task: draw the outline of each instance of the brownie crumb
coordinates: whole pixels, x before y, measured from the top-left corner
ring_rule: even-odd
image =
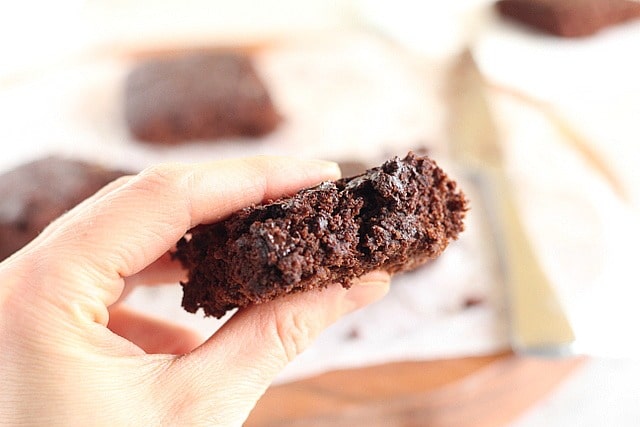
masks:
[[[484,299],[478,296],[469,296],[465,298],[464,297],[463,303],[462,305],[464,309],[467,309],[475,307],[484,304]]]
[[[345,334],[345,339],[348,341],[352,341],[357,339],[360,338],[361,334],[360,330],[359,329],[354,327],[355,328],[350,329],[346,335]]]
[[[268,301],[286,294],[324,287],[337,282],[348,289],[353,279],[373,270],[382,269],[392,273],[413,269],[440,255],[450,241],[462,231],[467,202],[462,192],[431,159],[410,153],[403,159],[395,158],[360,175],[324,183],[270,203],[246,208],[219,223],[199,226],[178,242],[175,255],[188,271],[188,280],[183,283],[183,307],[194,314],[201,307],[206,315],[221,317],[230,309]]]

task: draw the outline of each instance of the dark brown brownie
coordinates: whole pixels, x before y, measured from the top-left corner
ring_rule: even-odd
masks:
[[[624,0],[501,0],[496,3],[498,11],[503,15],[509,17],[546,32],[564,37],[581,37],[591,35],[604,28],[640,17],[640,2]]]
[[[263,135],[273,130],[281,120],[262,81],[257,74],[249,57],[241,54],[213,52],[187,54],[170,58],[149,60],[133,69],[127,79],[125,89],[125,118],[131,133],[137,138],[144,141],[173,144],[196,139],[214,139],[222,137],[245,136],[253,137]]]
[[[465,196],[431,159],[410,153],[403,159],[395,158],[358,176],[324,183],[270,203],[243,209],[220,223],[196,227],[178,243],[175,255],[189,271],[187,282],[182,284],[184,289],[183,306],[190,313],[202,308],[205,314],[220,317],[228,310],[270,300],[282,295],[326,286],[337,281],[347,288],[353,279],[375,269],[383,269],[391,273],[412,269],[438,256],[463,229],[463,220],[467,207]]]
[[[12,170],[0,175],[0,260],[5,259],[37,236],[50,222],[94,193],[99,189],[116,178],[126,173],[122,171],[110,170],[94,164],[57,157],[47,157],[20,166]]]

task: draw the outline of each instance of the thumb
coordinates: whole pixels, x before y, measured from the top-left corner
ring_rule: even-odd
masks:
[[[167,385],[179,392],[178,399],[187,398],[191,401],[179,406],[188,407],[191,411],[186,415],[188,421],[207,423],[223,421],[219,425],[241,425],[248,416],[251,410],[279,372],[300,353],[327,327],[344,315],[378,300],[388,292],[389,276],[386,272],[373,272],[357,280],[351,288],[347,290],[338,285],[292,295],[275,301],[249,307],[238,312],[204,344],[190,354],[174,360],[165,378],[173,384]],[[190,388],[186,395],[181,389],[180,383]]]

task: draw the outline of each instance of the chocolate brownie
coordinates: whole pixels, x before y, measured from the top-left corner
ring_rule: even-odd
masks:
[[[52,221],[114,179],[126,173],[122,171],[112,170],[90,163],[56,157],[48,157],[24,164],[0,175],[0,260],[5,259],[33,239]]]
[[[610,26],[640,17],[640,2],[624,0],[501,0],[496,3],[496,7],[501,14],[519,21],[543,31],[563,37],[579,37],[591,35],[604,28]]]
[[[281,120],[266,88],[256,72],[249,57],[241,54],[213,52],[187,54],[170,58],[150,60],[139,65],[129,73],[125,87],[125,119],[131,133],[142,141],[173,144],[196,139],[214,139],[222,137],[245,136],[254,137],[263,135],[273,130]]]
[[[195,312],[201,307],[206,315],[221,317],[230,309],[270,300],[285,294],[324,287],[336,282],[348,288],[353,279],[375,269],[383,269],[391,273],[412,269],[438,256],[463,229],[463,220],[467,207],[466,199],[455,183],[430,159],[410,153],[403,159],[395,158],[360,175],[324,183],[270,203],[246,208],[219,223],[199,226],[178,242],[175,255],[188,270],[188,280],[182,284],[184,292],[182,305],[188,312]]]

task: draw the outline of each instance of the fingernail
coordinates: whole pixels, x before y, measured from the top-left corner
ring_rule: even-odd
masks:
[[[377,301],[386,295],[389,289],[390,277],[388,273],[380,271],[376,271],[368,274],[356,280],[352,286],[348,291],[346,295],[347,300],[354,305],[354,310],[365,306]]]
[[[379,282],[384,282],[388,283],[390,280],[390,275],[386,271],[380,270],[375,270],[364,275],[354,281],[354,285],[358,284],[359,285],[375,285],[381,283]]]
[[[320,168],[328,174],[337,176],[341,176],[341,172],[339,166],[336,162],[316,159],[314,159],[309,161]]]

